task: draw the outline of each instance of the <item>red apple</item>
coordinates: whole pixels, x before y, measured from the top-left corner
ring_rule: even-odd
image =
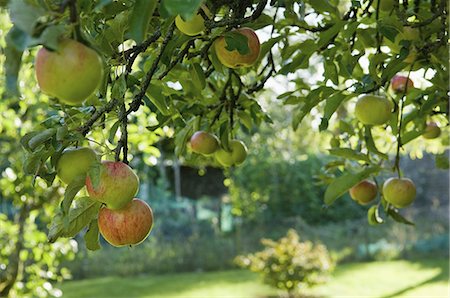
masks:
[[[376,184],[373,182],[368,180],[364,180],[352,187],[349,191],[351,198],[361,204],[364,205],[369,203],[375,199],[378,191]]]
[[[81,103],[91,95],[98,88],[103,76],[103,65],[100,57],[97,52],[81,43],[70,39],[63,39],[59,44],[58,51],[51,51],[45,48],[41,48],[37,54],[35,63],[37,80],[40,87],[43,92],[51,96],[57,97],[62,102],[71,105],[76,105]]]
[[[192,136],[190,140],[191,149],[195,152],[198,153],[202,154],[207,155],[214,153],[215,151],[219,149],[219,141],[216,136],[206,132],[202,131],[196,131]]]
[[[227,48],[225,37],[219,37],[214,43],[214,47],[218,58],[221,63],[225,66],[231,68],[247,67],[253,65],[258,59],[260,51],[260,42],[258,37],[254,30],[249,28],[240,28],[233,31],[246,36],[248,40],[248,44],[249,52],[244,55],[240,54],[236,49],[229,51]]]
[[[407,206],[411,204],[414,200],[416,196],[416,189],[414,184],[411,179],[405,178],[394,178],[394,177],[386,180],[383,186],[383,194],[386,201],[390,203],[394,206],[398,208],[402,208]]]
[[[412,80],[409,78],[405,76],[399,75],[395,75],[391,80],[391,87],[394,92],[398,94],[402,94],[406,91],[407,92],[411,90],[411,88],[414,88],[414,84]]]
[[[362,95],[358,100],[355,107],[355,115],[358,120],[364,124],[369,125],[381,125],[385,123],[390,119],[391,115],[391,103],[386,97],[373,95]]]
[[[138,177],[128,165],[122,162],[103,161],[100,168],[100,173],[98,185],[94,186],[88,174],[86,180],[86,185],[89,196],[93,199],[106,204],[108,208],[114,210],[121,209],[131,201],[137,193],[139,186],[139,181]]]
[[[440,136],[441,132],[441,130],[438,125],[434,122],[431,122],[427,123],[424,133],[422,135],[424,138],[429,139],[434,139]]]
[[[98,215],[98,222],[100,233],[107,242],[116,247],[140,244],[142,242],[147,238],[150,233],[153,226],[153,212],[149,205],[143,201],[135,198],[120,210],[112,210],[105,207],[101,208]]]

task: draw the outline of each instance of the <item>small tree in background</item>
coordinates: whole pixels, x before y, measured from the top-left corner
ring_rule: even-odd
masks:
[[[286,236],[276,241],[268,239],[262,239],[261,243],[265,246],[265,250],[244,256],[238,256],[235,261],[240,266],[262,274],[265,283],[281,290],[286,291],[289,297],[294,297],[298,295],[301,290],[326,281],[329,273],[333,270],[334,264],[325,246],[320,244],[315,244],[310,241],[300,242],[300,238],[295,230],[290,229]]]

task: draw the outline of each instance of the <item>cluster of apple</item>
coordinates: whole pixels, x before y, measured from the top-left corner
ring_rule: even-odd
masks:
[[[362,123],[366,125],[384,125],[391,117],[392,103],[385,96],[367,95],[363,95],[358,100],[355,107],[355,114],[357,119]],[[399,178],[391,177],[384,182],[383,187],[383,195],[386,201],[398,208],[402,208],[408,206],[414,201],[416,194],[416,189],[412,180],[408,178]],[[363,205],[367,204],[375,200],[378,192],[378,188],[374,182],[367,180],[363,181],[352,187],[349,192],[352,199]],[[414,88],[414,83],[410,78],[400,75],[395,75],[391,81],[391,87],[394,93],[403,95],[407,93],[410,89]],[[425,139],[432,139],[436,138],[440,135],[441,131],[438,125],[431,121],[427,123],[422,135]]]
[[[258,59],[260,52],[260,42],[258,37],[254,30],[250,28],[244,27],[242,28],[238,28],[231,31],[233,33],[237,33],[245,36],[248,41],[248,53],[242,55],[237,49],[229,50],[224,36],[221,36],[214,41],[214,48],[218,59],[223,65],[229,68],[234,68],[247,67],[253,65]],[[178,29],[183,33],[190,36],[194,36],[200,34],[205,31],[206,28],[204,19],[200,12],[200,11],[189,20],[185,20],[180,16],[175,17],[175,23]],[[209,18],[212,14],[204,4],[201,9]]]
[[[149,235],[153,225],[153,215],[152,210],[146,202],[135,198],[139,187],[139,180],[137,176],[129,166],[122,162],[104,161],[100,163],[97,155],[91,148],[82,148],[66,149],[61,156],[57,164],[57,173],[59,178],[65,183],[70,184],[77,179],[85,179],[86,188],[90,198],[105,204],[100,210],[98,216],[98,223],[100,232],[106,241],[115,247],[140,244]],[[92,179],[88,173],[93,167],[99,167],[99,175],[98,179]]]
[[[193,152],[208,156],[214,155],[214,156],[218,163],[225,167],[239,165],[244,162],[247,156],[247,148],[245,144],[241,141],[234,139],[229,142],[228,146],[228,150],[221,148],[220,143],[217,137],[210,133],[203,131],[196,131],[192,136],[190,140],[190,146]]]

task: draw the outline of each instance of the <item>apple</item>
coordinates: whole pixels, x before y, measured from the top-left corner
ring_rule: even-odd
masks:
[[[222,166],[229,167],[233,165],[238,165],[244,162],[247,156],[247,148],[243,142],[238,140],[231,140],[229,143],[229,147],[230,151],[226,151],[225,149],[219,149],[215,154],[216,159]]]
[[[221,63],[225,66],[229,68],[233,68],[246,67],[253,65],[258,59],[260,52],[260,42],[258,37],[254,30],[249,28],[240,28],[232,31],[246,36],[248,40],[248,44],[249,52],[244,55],[240,54],[236,49],[229,51],[227,47],[226,41],[224,36],[219,37],[214,43],[214,47],[218,58]]]
[[[95,91],[101,82],[103,75],[103,67],[101,59],[97,52],[81,43],[70,39],[61,40],[57,51],[51,51],[45,48],[41,48],[37,54],[35,63],[37,80],[39,86],[43,92],[51,96],[57,97],[61,102],[71,105],[76,105],[81,103]]]
[[[390,203],[394,206],[398,208],[402,208],[407,206],[411,204],[414,200],[416,196],[416,189],[413,181],[407,178],[397,178],[393,177],[386,180],[383,186],[383,194],[386,201]]]
[[[434,139],[440,136],[441,132],[441,130],[438,125],[434,122],[428,122],[425,129],[423,134],[422,135],[424,138],[429,139]]]
[[[192,136],[190,140],[190,143],[192,151],[196,152],[201,154],[208,155],[213,153],[219,149],[219,141],[216,136],[206,132],[202,131],[196,131]]]
[[[395,75],[391,80],[391,87],[394,92],[398,94],[402,94],[406,91],[407,92],[411,90],[411,88],[414,88],[414,84],[412,80],[409,78],[405,76],[399,75]]]
[[[365,205],[369,203],[375,199],[378,191],[376,184],[373,182],[368,180],[364,180],[353,186],[349,191],[350,197],[362,205]]]
[[[112,245],[117,247],[140,244],[142,242],[147,238],[151,231],[153,226],[153,212],[149,205],[143,201],[135,198],[129,202],[121,210],[114,210],[104,207],[101,208],[98,215],[98,224],[100,232],[104,239]]]
[[[390,119],[391,115],[391,103],[386,97],[373,95],[362,95],[358,100],[355,107],[355,114],[357,119],[364,124],[369,125],[381,125],[385,123]]]
[[[205,30],[205,21],[201,14],[197,13],[198,14],[194,15],[191,19],[185,20],[179,15],[175,18],[175,24],[178,29],[179,30],[183,33],[189,36],[193,36],[197,35],[201,33]],[[210,11],[208,10],[206,6],[202,6],[202,8],[206,15],[211,15]]]
[[[56,169],[58,177],[66,184],[71,184],[72,182],[77,176],[86,175],[90,167],[96,162],[98,162],[98,158],[96,153],[92,149],[88,148],[69,148],[64,150],[56,165]]]
[[[131,201],[137,193],[139,186],[139,181],[138,177],[128,165],[122,162],[105,161],[101,162],[98,185],[94,186],[89,175],[86,178],[86,185],[89,196],[93,199],[106,204],[109,209],[116,210],[121,209]]]

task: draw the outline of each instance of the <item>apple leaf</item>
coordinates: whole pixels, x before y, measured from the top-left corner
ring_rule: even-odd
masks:
[[[329,121],[333,114],[334,114],[341,104],[341,103],[350,98],[354,96],[353,94],[346,95],[339,91],[329,98],[326,101],[324,109],[324,115],[322,119],[322,121],[319,127],[319,130],[322,131],[327,129]]]
[[[116,135],[118,129],[121,122],[122,121],[117,121],[111,126],[110,130],[108,140],[111,144],[114,144],[114,139]]]
[[[123,99],[126,91],[127,89],[125,76],[126,75],[122,74],[114,81],[111,93],[111,98],[118,99]]]
[[[28,142],[28,147],[29,147],[31,151],[33,151],[38,147],[49,140],[50,139],[56,134],[56,129],[54,128],[50,128],[38,133],[31,138]]]
[[[9,94],[17,97],[21,95],[18,87],[18,77],[21,64],[22,60],[23,49],[16,46],[13,39],[19,37],[23,36],[22,31],[15,26],[10,29],[10,30],[6,36],[7,45],[5,49],[5,72],[6,92]]]
[[[193,118],[189,120],[186,124],[186,126],[177,133],[175,137],[175,144],[176,148],[175,149],[175,155],[180,156],[184,153],[189,136],[191,135],[193,130],[193,126],[195,122],[197,117],[193,117]]]
[[[365,134],[364,136],[367,148],[368,148],[369,152],[377,154],[377,155],[386,160],[388,159],[388,155],[379,151],[376,146],[371,132],[371,127],[366,126],[365,129]]]
[[[202,68],[199,63],[194,63],[190,65],[189,69],[192,79],[192,81],[194,85],[197,89],[202,90],[206,87],[206,80],[205,75]]]
[[[237,50],[241,55],[245,55],[249,54],[250,50],[248,44],[248,37],[242,34],[235,31],[229,31],[231,32],[227,32],[224,36],[226,44],[226,49],[229,51]]]
[[[156,8],[158,1],[156,0],[136,0],[135,4],[134,4],[130,19],[130,29],[129,34],[130,38],[134,40],[138,44],[142,42],[145,38],[150,20]]]
[[[192,18],[193,15],[197,13],[202,3],[202,0],[161,0],[161,7],[162,9],[161,14],[165,17],[180,15],[184,20],[188,20]],[[163,11],[167,15],[162,14]]]
[[[64,198],[61,203],[61,210],[64,216],[67,215],[72,204],[73,200],[77,194],[85,185],[86,176],[84,175],[80,175],[76,177],[75,177],[73,181],[67,186],[65,191]]]
[[[160,111],[163,116],[170,116],[171,112],[169,108],[166,100],[167,96],[164,95],[163,92],[162,88],[158,85],[151,83],[146,93],[146,95],[149,99],[152,104]]]
[[[35,36],[35,30],[40,18],[44,17],[46,15],[46,11],[41,7],[33,5],[28,1],[22,0],[16,0],[14,1],[10,1],[9,6],[8,6],[11,19],[14,24],[23,31],[27,33],[31,36]]]
[[[343,195],[352,187],[363,180],[367,178],[371,175],[379,171],[380,171],[380,167],[376,166],[372,166],[367,168],[357,173],[351,173],[345,174],[335,179],[331,182],[327,188],[324,196],[324,200],[326,205],[331,205],[335,200]]]
[[[93,187],[96,188],[97,188],[100,182],[100,177],[102,168],[102,164],[99,162],[94,162],[90,167],[87,174],[89,177]]]
[[[311,5],[313,9],[319,12],[328,12],[338,16],[339,12],[336,7],[331,4],[328,0],[308,0],[310,1],[305,1],[310,5]]]
[[[319,35],[319,39],[317,43],[317,48],[321,48],[329,44],[332,40],[343,28],[346,22],[344,21],[337,21],[334,25],[327,30],[320,33]]]
[[[387,211],[388,216],[392,217],[396,222],[403,223],[403,224],[410,225],[414,226],[415,224],[412,222],[403,217],[398,211],[397,209],[393,208],[389,208]]]
[[[367,213],[368,223],[371,225],[376,225],[381,224],[385,221],[380,217],[379,212],[378,205],[374,205],[369,209]]]
[[[89,223],[88,229],[85,234],[84,237],[86,248],[93,251],[100,249],[101,249],[101,246],[99,240],[99,232],[98,221],[99,220],[95,219]]]
[[[359,161],[364,161],[368,163],[370,163],[370,159],[367,155],[349,148],[332,148],[334,149],[329,149],[330,154],[348,159]]]
[[[69,210],[68,217],[68,229],[65,228],[64,220],[64,216],[60,210],[53,219],[50,225],[48,234],[48,238],[49,242],[53,243],[60,237],[73,237],[77,234],[86,226],[97,216],[101,203],[93,200],[88,197],[83,197],[76,200],[76,207]]]

